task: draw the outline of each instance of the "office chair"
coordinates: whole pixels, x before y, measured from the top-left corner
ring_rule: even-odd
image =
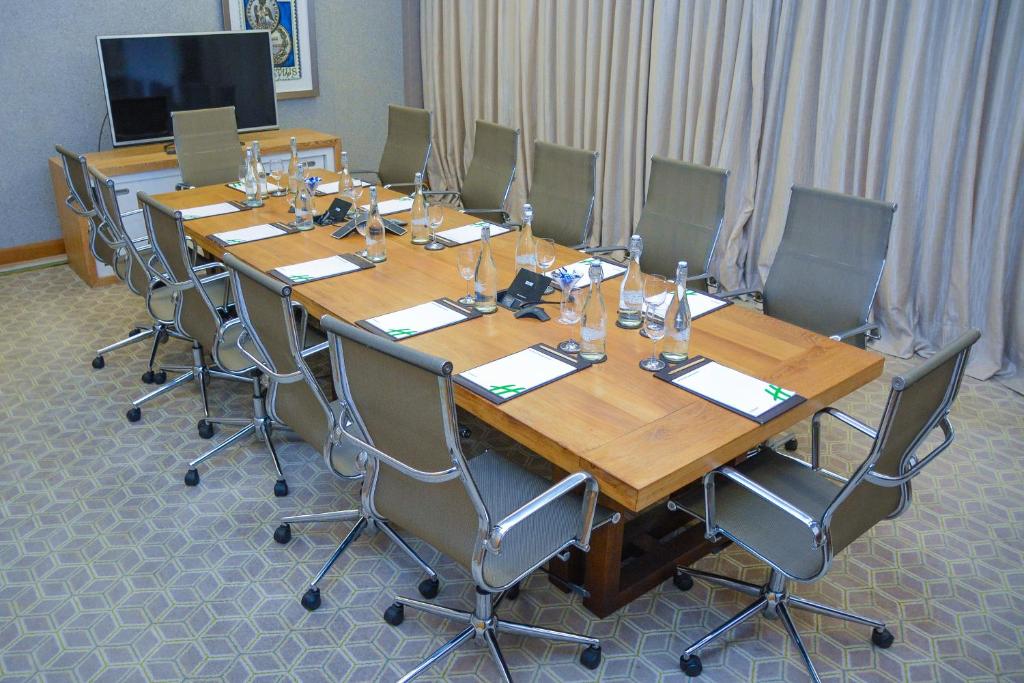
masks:
[[[153,337],[148,367],[142,377],[143,383],[163,385],[167,377],[165,369],[153,370],[159,345],[171,337],[184,338],[173,328],[174,306],[173,290],[163,286],[151,269],[150,263],[153,258],[153,252],[147,238],[132,239],[125,228],[122,220],[124,216],[141,212],[141,208],[121,215],[118,211],[117,196],[115,181],[93,167],[89,167],[95,204],[102,220],[121,245],[118,252],[124,252],[127,272],[125,282],[131,292],[144,298],[152,323],[142,334]]]
[[[513,586],[558,554],[574,546],[587,551],[592,528],[618,519],[617,515],[597,506],[598,484],[590,474],[578,471],[553,485],[490,451],[468,460],[464,457],[457,434],[451,363],[374,335],[328,316],[322,318],[343,398],[358,429],[340,434],[359,452],[365,472],[362,488],[363,502],[375,523],[383,519],[416,535],[470,570],[476,587],[476,606],[471,613],[400,597],[385,611],[385,620],[396,627],[403,621],[405,606],[464,623],[467,627],[400,680],[411,680],[472,637],[484,640],[506,682],[511,678],[497,641],[497,631],[585,645],[581,663],[595,669],[601,660],[600,642],[596,639],[497,619],[493,611]]]
[[[790,607],[873,627],[872,642],[881,649],[890,647],[894,638],[883,622],[822,605],[789,593],[788,582],[814,582],[825,576],[835,556],[882,520],[896,518],[911,505],[911,480],[953,442],[954,432],[948,416],[960,386],[970,349],[981,335],[972,329],[907,374],[895,377],[877,430],[836,409],[827,407],[813,415],[811,431],[812,454],[809,463],[768,448],[734,467],[725,466],[706,474],[703,480],[703,491],[695,489],[669,502],[669,509],[681,510],[704,521],[708,540],[724,536],[771,566],[767,583],[761,586],[680,566],[675,585],[688,591],[695,576],[754,597],[750,606],[687,648],[680,658],[680,667],[689,676],[699,675],[703,667],[697,653],[717,638],[761,611],[768,617],[778,616],[801,654],[812,680],[820,681],[790,615]],[[867,456],[847,479],[824,468],[820,460],[820,421],[829,415],[873,440]],[[942,430],[942,442],[925,455],[918,455],[918,450],[935,429]]]
[[[589,237],[595,201],[597,152],[543,142],[535,140],[533,170],[528,197],[534,211],[532,225],[534,236],[553,239],[557,243],[574,248],[584,248]]]
[[[237,181],[239,167],[243,154],[237,126],[234,106],[171,112],[175,151],[182,180],[175,189],[182,189]]]
[[[402,187],[414,185],[415,173],[422,173],[426,179],[426,169],[432,146],[431,135],[431,114],[428,110],[389,104],[388,113],[388,132],[383,152],[377,169],[352,170],[351,174],[375,175],[385,187]]]
[[[893,217],[897,205],[813,188],[793,186],[785,229],[776,256],[762,290],[744,289],[718,294],[728,298],[751,294],[761,300],[766,314],[865,349],[866,336],[878,328],[868,319],[884,266]]]
[[[475,126],[475,132],[473,156],[463,180],[461,191],[430,191],[423,193],[429,196],[441,196],[459,201],[465,213],[486,219],[488,215],[498,215],[501,223],[509,220],[505,210],[508,194],[515,176],[519,130],[477,120]]]
[[[65,203],[72,212],[88,221],[89,249],[95,259],[112,269],[117,277],[123,281],[128,277],[129,264],[123,239],[116,235],[97,209],[90,179],[86,157],[76,153],[61,145],[54,146],[61,160],[65,179],[69,190]],[[105,368],[105,354],[145,340],[154,334],[151,328],[141,324],[133,327],[125,338],[97,350],[91,364],[94,369]],[[128,216],[137,212],[126,212],[123,216]]]
[[[635,233],[642,236],[644,243],[642,262],[644,272],[662,275],[674,280],[677,262],[683,259],[688,262],[692,274],[687,278],[690,289],[707,290],[710,264],[723,225],[728,171],[653,155],[646,199]],[[628,252],[628,245],[588,248],[587,253]]]

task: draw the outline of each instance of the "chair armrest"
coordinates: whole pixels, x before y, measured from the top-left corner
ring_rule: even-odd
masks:
[[[752,294],[756,301],[760,301],[762,298],[762,291],[755,288],[748,288],[744,289],[740,289],[727,292],[717,292],[718,297],[727,299],[734,298],[744,295]]]
[[[66,206],[75,214],[82,217],[90,217],[96,214],[95,210],[91,211],[86,210],[78,204],[73,195],[69,194],[65,199]]]
[[[192,266],[192,271],[198,273],[215,268],[224,268],[224,265],[220,262],[216,261],[212,261],[207,263]]]
[[[390,189],[398,187],[414,187],[416,183],[412,182],[403,182],[401,183],[393,183],[382,185],[386,189]]]
[[[812,417],[811,430],[811,467],[816,470],[820,469],[820,426],[821,418],[827,415],[832,417],[872,439],[877,439],[877,431],[859,420],[833,407],[827,407],[816,412]]]
[[[865,479],[879,486],[890,487],[902,486],[915,477],[933,459],[948,447],[954,441],[955,433],[947,415],[941,418],[935,427],[940,428],[944,435],[944,440],[923,458],[918,461],[915,456],[911,456],[909,460],[910,467],[898,476],[885,475],[872,470],[865,475]]]
[[[824,540],[824,533],[818,520],[796,506],[750,479],[734,468],[729,466],[723,466],[706,474],[703,479],[705,491],[706,538],[713,540],[717,538],[719,528],[715,522],[715,488],[714,477],[718,475],[723,476],[753,494],[787,514],[807,527],[813,537],[813,548],[820,548]]]
[[[306,348],[300,353],[303,358],[307,358],[318,353],[328,349],[330,344],[326,341],[324,341],[316,345]]]
[[[589,548],[589,542],[592,531],[599,489],[597,481],[590,473],[580,471],[569,475],[523,505],[493,526],[485,542],[487,549],[496,554],[500,554],[504,537],[518,525],[550,504],[569,494],[579,486],[585,485],[585,491],[582,498],[581,525],[577,540],[581,548],[586,552]]]
[[[866,323],[856,327],[830,336],[829,338],[836,341],[841,341],[860,334],[865,334],[872,339],[879,339],[878,333],[871,333],[878,330],[879,326],[874,323]]]
[[[141,213],[142,213],[143,209],[139,208],[140,209],[135,209],[120,213],[119,216],[122,218],[124,218]]]

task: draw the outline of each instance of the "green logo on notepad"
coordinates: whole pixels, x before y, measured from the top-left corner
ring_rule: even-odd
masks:
[[[767,393],[777,402],[785,401],[793,396],[793,392],[789,392],[778,386],[770,384],[763,390]]]
[[[508,384],[504,385],[492,385],[488,388],[491,392],[501,397],[513,396],[526,390],[524,387],[518,387],[512,384]]]
[[[289,277],[289,279],[296,283],[300,283],[309,281],[313,279],[310,275],[297,274]]]
[[[410,336],[417,334],[415,330],[408,328],[396,328],[387,330],[387,334],[393,337],[398,338]]]

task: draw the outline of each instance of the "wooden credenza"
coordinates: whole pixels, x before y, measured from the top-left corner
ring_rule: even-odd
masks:
[[[136,193],[140,191],[156,194],[173,191],[181,180],[176,155],[165,153],[163,142],[86,154],[88,163],[116,181],[118,194],[119,209],[122,213],[138,208]],[[59,158],[55,156],[48,160],[57,213],[69,264],[82,280],[91,286],[108,284],[117,280],[111,270],[93,257],[89,247],[88,222],[75,214],[66,206],[65,199],[69,193]],[[340,167],[341,143],[339,136],[301,128],[242,134],[241,138],[247,145],[254,140],[259,140],[264,160],[288,159],[290,138],[296,136],[301,160],[333,171]],[[125,218],[126,229],[133,238],[144,236],[145,229],[141,213]]]

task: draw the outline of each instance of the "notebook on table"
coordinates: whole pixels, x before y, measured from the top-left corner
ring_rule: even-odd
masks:
[[[357,325],[377,334],[396,340],[408,338],[480,317],[482,314],[475,310],[461,305],[447,298],[441,298],[421,304],[364,320],[356,321]]]
[[[523,350],[458,374],[454,378],[455,382],[494,403],[501,404],[592,366],[590,362],[570,356],[544,344],[536,344]]]
[[[804,397],[793,391],[748,375],[701,356],[695,356],[682,364],[668,366],[654,375],[656,377],[744,417],[763,424],[805,401]]]
[[[686,290],[687,301],[690,311],[692,320],[713,312],[732,304],[732,302],[718,297],[694,290]],[[668,309],[674,298],[674,290],[671,297],[666,297],[666,301],[656,309],[656,315],[663,319],[667,313]]]
[[[183,220],[192,220],[248,210],[252,208],[243,204],[231,201],[180,209]]]
[[[295,232],[293,227],[281,223],[270,223],[266,224],[260,224],[239,229],[211,234],[210,239],[224,247],[267,239]]]
[[[489,226],[491,237],[510,232],[512,229],[485,221],[478,221],[478,222],[441,231],[435,233],[436,240],[448,246],[454,246],[463,245],[481,240],[481,228]]]
[[[296,264],[278,267],[268,273],[290,285],[302,284],[375,267],[373,263],[355,254],[341,254]]]
[[[604,281],[615,278],[626,272],[627,267],[607,259],[595,256],[586,258],[545,273],[549,277],[558,280],[554,275],[555,271],[565,269],[563,270],[571,271],[580,277],[574,288],[583,288],[590,286],[589,267],[593,264],[599,264],[602,269],[602,280]]]

